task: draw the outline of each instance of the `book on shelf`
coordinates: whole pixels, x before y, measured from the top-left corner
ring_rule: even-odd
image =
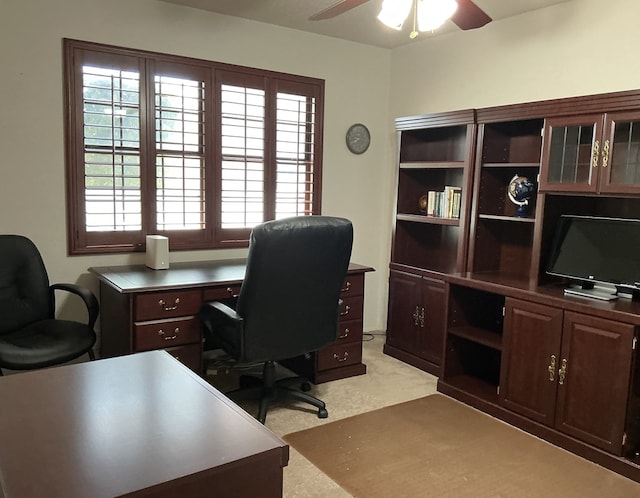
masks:
[[[427,196],[427,216],[430,216],[444,218],[459,218],[460,213],[461,195],[461,187],[449,186],[445,186],[443,191],[428,191]]]

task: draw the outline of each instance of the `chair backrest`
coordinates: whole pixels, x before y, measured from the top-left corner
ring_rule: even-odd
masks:
[[[351,222],[343,218],[320,216],[302,216],[267,222],[254,228],[251,235],[246,272],[238,299],[236,310],[244,320],[244,359],[251,361],[277,360],[296,356],[317,350],[335,341],[337,336],[339,303],[341,290],[349,264],[353,239],[353,228]]]
[[[0,334],[16,330],[36,321],[52,317],[52,306],[48,276],[41,256],[37,248],[30,239],[19,235],[0,235]]]

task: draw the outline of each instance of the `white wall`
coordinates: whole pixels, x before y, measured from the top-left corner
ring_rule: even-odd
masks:
[[[640,88],[640,65],[638,61],[640,3],[636,0],[571,0],[557,5],[500,21],[495,21],[480,29],[428,38],[393,51],[392,63],[391,112],[393,117],[451,110],[484,107]]]
[[[2,153],[0,164],[0,233],[22,233],[33,239],[42,251],[52,281],[79,281],[97,288],[96,282],[86,271],[88,267],[142,262],[142,255],[67,256],[65,222],[62,38],[72,38],[225,62],[321,78],[326,80],[323,195],[323,213],[351,218],[355,228],[353,260],[379,270],[366,276],[365,330],[383,330],[386,310],[386,272],[390,243],[390,225],[381,224],[391,209],[389,191],[390,149],[388,141],[388,105],[391,51],[186,8],[153,0],[0,0],[0,103],[0,142]],[[344,145],[344,133],[353,122],[367,123],[372,133],[372,146],[361,157],[350,154]],[[172,252],[172,261],[233,257],[247,252],[235,251]]]

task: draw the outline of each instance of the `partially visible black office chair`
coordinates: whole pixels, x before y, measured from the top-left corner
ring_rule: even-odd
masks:
[[[88,353],[90,360],[94,359],[92,348],[96,341],[94,327],[99,311],[99,305],[95,296],[88,290],[73,284],[60,284],[49,285],[48,276],[40,253],[31,240],[19,235],[0,235],[0,376],[3,368],[14,370],[26,370],[42,368],[67,362]],[[66,320],[55,319],[55,290],[71,292],[83,299],[88,313],[88,320],[87,324]]]
[[[263,223],[252,230],[245,276],[238,298],[235,311],[221,302],[204,303],[200,313],[206,338],[219,346],[240,363],[264,362],[261,385],[240,388],[227,394],[232,400],[260,399],[258,418],[264,424],[270,403],[277,398],[285,397],[303,401],[318,408],[318,417],[325,419],[328,415],[324,402],[291,386],[301,378],[276,380],[275,362],[310,353],[336,341],[337,337],[340,294],[350,259],[353,239],[352,222],[343,218],[320,216],[302,216]]]

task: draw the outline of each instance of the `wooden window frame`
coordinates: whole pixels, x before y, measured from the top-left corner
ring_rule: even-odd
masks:
[[[296,92],[314,103],[313,130],[308,136],[309,142],[302,145],[309,157],[307,180],[310,187],[305,211],[298,214],[321,214],[324,93],[324,80],[204,60],[69,39],[63,39],[64,63],[66,184],[68,253],[72,255],[104,253],[119,253],[145,251],[145,235],[156,234],[168,236],[171,250],[190,250],[247,247],[251,228],[223,229],[221,223],[222,120],[220,106],[220,83],[229,80],[248,85],[257,80],[261,81],[265,90],[264,157],[264,221],[276,218],[275,204],[277,168],[276,103],[279,92]],[[139,139],[141,230],[91,231],[87,229],[85,213],[85,158],[82,60],[86,56],[91,60],[112,61],[114,67],[120,67],[123,60],[140,73]],[[204,91],[203,119],[204,123],[202,185],[204,211],[202,215],[203,228],[194,230],[156,230],[156,152],[155,75],[164,75],[174,67],[178,75],[193,75],[203,81]],[[156,72],[156,68],[163,68],[163,72]]]

